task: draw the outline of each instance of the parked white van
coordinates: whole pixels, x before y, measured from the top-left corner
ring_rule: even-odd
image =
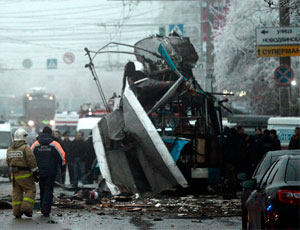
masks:
[[[11,130],[11,126],[9,122],[4,121],[0,121],[0,175],[8,176],[9,175],[8,168],[6,161],[6,153],[8,148],[11,144],[13,139],[12,138]]]
[[[65,132],[69,132],[70,139],[73,140],[75,136],[76,132],[77,125],[79,117],[78,113],[76,112],[62,112],[60,113],[56,113],[54,119],[54,120],[51,125],[52,125],[53,130],[59,130],[62,136]]]
[[[270,117],[268,121],[268,125],[267,127],[269,130],[274,129],[277,131],[278,138],[281,142],[281,145],[282,149],[288,149],[288,146],[291,138],[294,133],[295,129],[295,128],[300,126],[300,117]]]
[[[86,138],[89,136],[92,130],[98,123],[101,119],[101,117],[85,117],[83,118],[79,118],[77,126],[77,132],[81,132],[83,133],[83,137]]]

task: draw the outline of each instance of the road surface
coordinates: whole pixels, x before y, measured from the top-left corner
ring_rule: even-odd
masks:
[[[32,218],[23,217],[22,219],[15,219],[11,209],[0,210],[0,229],[20,230],[55,229],[65,230],[100,229],[136,229],[140,230],[155,229],[163,230],[166,229],[189,229],[193,230],[200,229],[204,230],[231,229],[241,229],[241,217],[229,217],[207,218],[202,218],[172,217],[168,217],[168,215],[157,212],[149,213],[141,212],[128,212],[112,210],[108,211],[104,210],[80,209],[81,210],[65,209],[61,209],[57,207],[53,207],[52,212],[50,217],[44,217],[41,215],[39,210],[34,210],[34,214]],[[11,184],[6,179],[0,178],[0,199],[3,199],[9,195],[11,191]],[[55,188],[55,195],[59,194],[63,190],[60,188]],[[37,198],[39,198],[39,192],[37,192]]]

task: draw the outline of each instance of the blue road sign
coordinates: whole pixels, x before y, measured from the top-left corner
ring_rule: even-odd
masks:
[[[277,84],[281,85],[282,86],[286,86],[290,84],[294,77],[294,73],[290,66],[286,65],[281,65],[275,70],[274,74],[274,78]]]
[[[183,24],[170,24],[169,27],[169,31],[170,33],[174,31],[177,33],[178,33],[178,35],[182,37],[184,35]]]
[[[47,69],[57,69],[57,59],[47,59]]]

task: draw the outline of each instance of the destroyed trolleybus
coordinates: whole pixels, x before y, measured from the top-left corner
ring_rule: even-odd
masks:
[[[197,53],[188,38],[181,38],[177,36],[170,36],[165,38],[157,37],[153,37],[147,38],[136,43],[134,46],[144,48],[155,47],[155,45],[162,44],[177,69],[185,78],[185,84],[180,85],[174,94],[161,106],[155,110],[153,108],[159,97],[163,95],[168,87],[164,89],[160,86],[165,83],[172,85],[178,79],[178,74],[171,68],[169,64],[156,58],[152,54],[147,54],[142,50],[135,48],[136,57],[143,65],[143,73],[150,80],[133,85],[137,88],[136,96],[143,106],[148,112],[149,116],[162,138],[181,171],[190,184],[197,183],[198,179],[203,179],[212,184],[220,183],[220,170],[222,161],[221,146],[221,116],[219,108],[215,108],[216,98],[206,92],[204,92],[193,76],[193,69],[198,59]]]
[[[221,115],[215,107],[216,98],[202,89],[195,79],[192,71],[198,59],[198,55],[188,38],[182,38],[176,35],[165,37],[153,36],[137,42],[133,47],[137,60],[143,64],[143,71],[136,71],[134,62],[129,62],[125,67],[123,78],[122,96],[118,108],[102,119],[93,130],[94,145],[101,172],[110,191],[114,194],[122,192],[159,192],[178,185],[185,187],[189,185],[196,184],[199,188],[208,183],[220,184],[220,171],[222,162],[221,141]]]

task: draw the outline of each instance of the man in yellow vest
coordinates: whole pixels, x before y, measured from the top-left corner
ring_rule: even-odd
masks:
[[[13,215],[17,218],[21,218],[22,214],[26,215],[28,217],[32,217],[32,212],[35,200],[36,190],[34,181],[38,181],[39,174],[36,160],[35,156],[30,148],[25,141],[28,134],[23,128],[18,128],[14,134],[14,140],[10,147],[8,148],[7,153],[7,163],[10,169],[11,177],[13,185],[12,196],[13,211]]]

